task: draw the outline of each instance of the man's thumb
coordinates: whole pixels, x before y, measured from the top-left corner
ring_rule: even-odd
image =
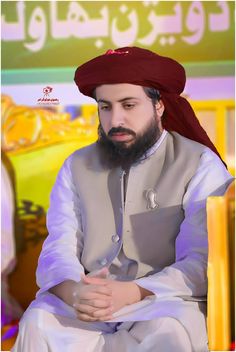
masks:
[[[96,271],[91,272],[86,276],[93,277],[102,278],[106,279],[109,274],[109,271],[107,267],[105,267],[101,269]]]

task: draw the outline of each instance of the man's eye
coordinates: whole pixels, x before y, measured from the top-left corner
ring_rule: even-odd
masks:
[[[100,106],[100,109],[104,111],[105,110],[109,110],[109,106],[107,105],[104,105]]]
[[[136,105],[133,103],[126,103],[125,105],[124,103],[124,108],[127,109],[131,109]]]

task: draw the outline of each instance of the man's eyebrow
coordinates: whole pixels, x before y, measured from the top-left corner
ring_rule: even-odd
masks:
[[[140,100],[136,97],[127,97],[123,98],[117,101],[119,102],[123,102],[134,99],[135,100]],[[111,102],[104,99],[98,99],[97,103],[102,103],[111,104]]]
[[[138,98],[136,97],[128,97],[118,100],[118,102],[124,102],[130,100],[138,100]]]
[[[104,103],[109,104],[110,102],[106,100],[102,99],[98,99],[97,102],[98,103]]]

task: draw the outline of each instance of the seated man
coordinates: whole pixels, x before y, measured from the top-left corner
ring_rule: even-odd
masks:
[[[98,142],[74,152],[65,162],[60,171],[51,195],[51,202],[47,220],[49,234],[42,249],[37,270],[37,280],[40,290],[21,321],[19,334],[13,352],[101,351],[118,351],[203,352],[208,350],[205,317],[205,299],[207,292],[207,255],[206,198],[210,195],[223,194],[232,178],[226,169],[215,148],[202,128],[188,102],[180,95],[185,85],[185,72],[183,67],[174,60],[137,47],[125,47],[108,52],[80,66],[75,72],[75,81],[82,93],[97,100],[100,121]]]

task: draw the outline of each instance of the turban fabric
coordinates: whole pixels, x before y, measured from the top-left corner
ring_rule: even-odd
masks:
[[[162,124],[167,131],[174,131],[185,137],[205,145],[216,153],[220,157],[218,152],[205,131],[200,124],[191,106],[187,100],[180,95],[184,90],[186,79],[185,71],[182,65],[170,58],[159,55],[151,51],[142,48],[134,47],[124,47],[114,50],[109,50],[104,54],[94,58],[77,68],[74,79],[81,93],[88,96],[93,97],[95,88],[104,84],[113,84],[126,83],[155,88],[160,92],[165,108],[165,112]]]

